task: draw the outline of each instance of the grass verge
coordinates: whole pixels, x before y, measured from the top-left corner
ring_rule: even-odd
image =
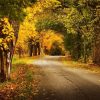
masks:
[[[91,71],[95,73],[100,73],[100,66],[98,65],[87,63],[87,64],[79,62],[73,61],[63,61],[64,64],[68,66],[67,67],[75,68],[80,69],[78,68],[85,69]]]

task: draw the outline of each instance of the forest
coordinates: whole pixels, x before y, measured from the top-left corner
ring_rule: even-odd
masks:
[[[57,56],[64,56],[69,57],[74,61],[85,63],[92,63],[98,65],[100,65],[100,0],[0,0],[0,82],[4,82],[8,80],[11,80],[11,70],[13,66],[12,62],[15,57],[19,59],[27,57],[32,58],[48,55]]]
[[[100,8],[99,4],[100,4],[99,0],[69,0],[44,0],[34,1],[34,0],[29,2],[28,0],[17,0],[13,1],[5,0],[6,1],[1,0],[0,3],[0,55],[1,75],[5,80],[6,76],[4,71],[5,65],[7,69],[8,68],[7,76],[9,79],[9,72],[11,65],[14,52],[20,57],[24,55],[29,54],[29,56],[34,56],[47,54],[48,55],[65,55],[66,53],[70,55],[74,60],[80,60],[86,63],[90,60],[95,63],[98,64],[100,63],[100,32],[99,34],[100,28],[100,12],[99,8]]]

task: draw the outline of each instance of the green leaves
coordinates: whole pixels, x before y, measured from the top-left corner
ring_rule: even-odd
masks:
[[[65,40],[65,46],[67,50],[69,50],[72,56],[72,57],[76,58],[80,58],[80,57],[84,58],[87,57],[86,60],[90,55],[91,57],[91,52],[93,48],[93,39],[95,35],[95,33],[94,29],[95,25],[94,23],[96,22],[97,18],[95,16],[94,9],[96,8],[98,0],[65,0],[67,3],[70,10],[71,11],[67,13],[66,16],[64,16],[62,20],[64,23],[67,29],[67,33],[64,42]],[[64,0],[61,1],[65,4]]]
[[[23,9],[26,8],[26,7],[32,5],[30,4],[36,1],[33,0],[1,0],[0,3],[0,17],[3,18],[5,16],[11,19],[16,20],[22,21],[25,16],[25,13]]]
[[[63,23],[62,23],[58,21],[52,20],[48,18],[49,19],[46,19],[38,20],[36,24],[36,30],[39,31],[46,30],[50,29],[55,31],[65,33],[67,31],[66,28]]]

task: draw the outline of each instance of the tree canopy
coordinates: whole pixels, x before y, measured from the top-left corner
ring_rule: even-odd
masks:
[[[17,42],[16,48],[16,52],[20,54],[24,52],[25,53],[29,53],[31,57],[33,54],[34,56],[38,55],[43,54],[44,50],[47,53],[49,49],[49,53],[54,50],[55,52],[52,53],[56,53],[58,49],[59,50],[59,54],[63,54],[61,52],[65,51],[69,53],[74,60],[81,60],[85,62],[89,61],[90,59],[96,63],[100,63],[100,56],[96,56],[100,54],[100,33],[99,35],[100,27],[100,0],[36,0],[1,0],[0,3],[0,34],[1,62],[3,62],[4,62],[4,55],[6,55],[6,59],[8,59],[12,60],[14,50],[16,42]],[[11,58],[8,57],[9,52]],[[4,70],[4,66],[0,67]],[[8,61],[8,65],[11,65]],[[5,65],[3,63],[0,65]],[[19,38],[18,39],[18,34],[19,34]],[[47,45],[49,44],[50,46]]]
[[[32,5],[30,4],[36,1],[34,0],[1,0],[0,3],[0,16],[1,18],[6,17],[13,20],[13,19],[16,20],[23,20],[23,17],[25,17],[26,13],[25,14],[24,8],[25,8],[30,5]]]

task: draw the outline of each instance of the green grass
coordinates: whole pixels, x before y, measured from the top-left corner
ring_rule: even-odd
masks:
[[[12,64],[26,64],[28,62],[34,60],[32,58],[28,58],[28,57],[23,58],[13,57]]]
[[[15,55],[13,58],[12,63],[13,64],[29,64],[33,62],[35,58],[36,59],[39,59],[40,57],[41,56],[31,57],[25,57],[19,58],[19,57]]]

